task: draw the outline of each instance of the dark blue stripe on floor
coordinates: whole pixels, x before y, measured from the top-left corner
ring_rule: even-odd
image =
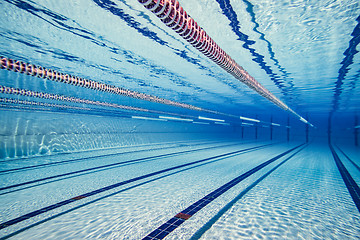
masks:
[[[161,170],[157,171],[137,177],[124,181],[95,190],[60,202],[46,207],[29,213],[0,224],[0,229],[3,229],[9,226],[13,225],[41,214],[49,211],[66,205],[71,203],[82,199],[88,197],[110,190],[130,183],[144,179],[161,174],[167,172],[177,169],[193,165],[199,163],[223,157],[228,157],[239,153],[257,149],[262,148],[266,146],[273,145],[271,144],[265,144],[267,145],[258,146],[222,154],[207,158],[192,162]]]
[[[145,237],[144,236],[143,240],[147,240],[162,239],[164,238],[184,222],[207,205],[208,204],[240,182],[271,163],[284,156],[288,154],[298,148],[305,144],[300,145],[295,147],[276,156],[241,175],[220,187],[204,197],[193,204],[176,215],[175,216]]]
[[[6,236],[2,237],[0,237],[0,240],[5,240],[10,238],[16,235],[29,229],[49,221],[56,218],[64,215],[86,206],[105,199],[107,198],[124,192],[144,185],[162,179],[172,176],[176,175],[176,174],[207,165],[215,162],[224,160],[226,158],[220,158],[205,162],[184,168],[162,175],[141,182],[134,185],[131,185],[127,187],[107,194],[91,200],[84,203],[79,204],[71,208],[61,212],[55,214],[26,226],[14,232],[13,232]],[[252,150],[252,151],[256,151],[260,149],[260,148]]]
[[[352,160],[338,147],[337,146],[338,150],[351,162],[360,172],[360,167]]]
[[[203,234],[213,226],[213,224],[219,220],[221,216],[222,216],[238,202],[241,198],[258,184],[262,181],[273,172],[305,148],[306,148],[307,145],[305,146],[294,153],[281,162],[265,174],[258,179],[245,189],[236,197],[225,206],[213,217],[195,233],[189,240],[197,240],[201,238]]]
[[[330,143],[330,148],[333,155],[334,159],[339,171],[348,190],[356,206],[360,213],[360,189],[359,187],[351,176],[350,174],[345,167],[338,156],[331,144]]]

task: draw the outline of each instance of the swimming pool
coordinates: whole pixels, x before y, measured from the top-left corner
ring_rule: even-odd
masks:
[[[0,3],[2,13],[0,19],[0,180],[0,239],[357,239],[360,234],[360,205],[359,90],[357,82],[359,78],[360,4],[356,1],[285,1],[211,0],[197,1],[97,0],[55,1],[5,0]]]

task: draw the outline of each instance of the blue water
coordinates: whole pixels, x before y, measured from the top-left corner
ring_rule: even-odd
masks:
[[[75,1],[25,0],[5,0],[0,2],[0,56],[95,82],[127,91],[127,96],[52,80],[0,68],[0,239],[141,239],[149,235],[167,239],[359,239],[360,233],[360,113],[360,89],[358,83],[360,75],[360,2],[353,0],[276,1],[228,0],[180,1],[181,5],[222,49],[268,90],[314,126],[306,125],[296,116],[281,109],[233,77],[193,47],[135,0],[79,0]]]

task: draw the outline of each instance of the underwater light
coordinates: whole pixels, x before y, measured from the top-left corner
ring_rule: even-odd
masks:
[[[208,125],[211,123],[205,122],[194,122],[196,121],[192,122],[195,124]]]
[[[276,126],[282,126],[279,124],[275,123],[271,123],[271,125]]]
[[[219,122],[213,122],[216,124],[221,125],[225,125],[229,126],[230,124],[229,123]]]
[[[166,116],[159,116],[160,119],[165,119],[169,120],[182,121],[189,122],[193,122],[193,120],[191,119],[181,118]]]
[[[247,117],[240,116],[241,121],[242,120],[245,120],[255,122],[260,122],[260,120],[251,118],[247,118]]]
[[[220,119],[210,118],[199,116],[198,119],[203,120],[213,121],[218,122],[225,122],[225,120]]]
[[[307,119],[306,121],[303,117],[300,117],[300,121],[305,122],[303,123],[307,123]]]
[[[242,123],[242,125],[254,126],[254,124],[250,123]]]
[[[134,119],[148,120],[161,121],[167,121],[167,119],[152,118],[150,117],[134,116],[131,117]]]

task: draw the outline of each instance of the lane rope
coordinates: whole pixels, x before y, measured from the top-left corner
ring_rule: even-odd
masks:
[[[99,106],[104,107],[109,107],[122,109],[129,110],[147,112],[159,113],[160,112],[150,110],[147,109],[134,107],[112,103],[103,102],[73,97],[63,95],[55,94],[40,92],[29,90],[18,88],[11,87],[0,85],[0,93],[16,95],[38,98],[53,100],[68,102],[84,104]],[[5,98],[3,101],[6,102]],[[24,102],[27,103],[31,103],[29,102]],[[32,104],[35,105],[39,105],[37,104]],[[7,101],[10,102],[11,104],[11,101]],[[52,105],[47,105],[50,106]]]
[[[24,74],[57,82],[68,84],[85,88],[109,93],[143,100],[153,102],[174,106],[197,111],[201,111],[214,114],[236,117],[232,115],[226,114],[211,110],[198,107],[188,104],[178,102],[134,91],[99,82],[93,80],[87,79],[72,75],[63,73],[37,65],[31,64],[5,57],[0,56],[0,69],[5,69],[9,71],[16,72]]]
[[[182,8],[177,0],[138,0],[144,7],[156,15],[165,25],[173,30],[194,47],[215,63],[234,77],[276,105],[286,111],[288,111],[297,117],[301,121],[312,126],[314,126],[290,108],[257,81],[221,48],[218,45],[194,19],[188,15],[186,11]]]

